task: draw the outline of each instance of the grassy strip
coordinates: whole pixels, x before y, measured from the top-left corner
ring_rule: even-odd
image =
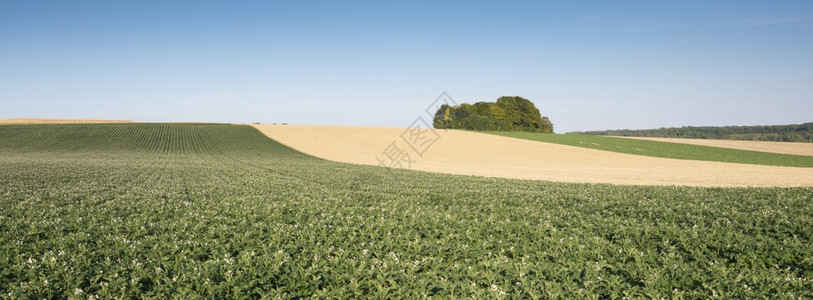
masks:
[[[3,298],[368,298],[581,298],[813,298],[813,188],[711,188],[624,186],[558,183],[446,175],[336,163],[307,156],[274,142],[249,126],[169,124],[109,124],[101,125],[3,126],[0,130],[0,288]]]
[[[714,147],[655,141],[588,135],[564,134],[549,134],[522,132],[504,132],[490,131],[486,133],[509,137],[580,147],[623,153],[666,158],[737,163],[777,166],[802,167],[813,167],[813,157],[809,156],[773,153]]]

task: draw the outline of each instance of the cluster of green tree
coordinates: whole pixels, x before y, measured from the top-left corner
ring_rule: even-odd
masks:
[[[440,129],[462,129],[484,131],[522,131],[548,133],[553,132],[553,125],[547,117],[542,117],[539,110],[530,100],[517,96],[502,96],[495,102],[479,102],[472,104],[464,103],[456,106],[442,105],[436,113],[433,122],[434,127]]]
[[[723,139],[746,140],[774,141],[797,142],[813,142],[813,123],[805,123],[803,124],[779,125],[757,126],[733,126],[711,127],[695,127],[689,126],[677,128],[668,128],[637,130],[617,130],[574,132],[569,132],[569,134],[601,135],[624,136],[653,137],[688,138],[705,139]]]

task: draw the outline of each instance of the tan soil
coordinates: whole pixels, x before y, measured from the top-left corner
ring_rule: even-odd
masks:
[[[455,130],[437,130],[440,138],[420,156],[412,150],[407,150],[413,161],[409,169],[452,174],[568,182],[601,183],[632,185],[740,186],[813,186],[813,168],[780,167],[658,158],[611,152]],[[380,165],[379,158],[388,161],[383,153],[394,141],[397,147],[408,149],[408,143],[400,138],[406,129],[399,128],[323,126],[280,125],[252,125],[266,135],[279,142],[299,151],[318,157],[334,161],[370,165]]]
[[[670,138],[644,137],[621,137],[627,138],[656,141],[671,142],[705,146],[729,148],[765,152],[813,156],[813,143],[785,142],[757,141],[722,140],[700,139]]]
[[[12,119],[0,119],[0,124],[51,124],[74,123],[127,123],[132,121],[120,120],[100,120],[78,119],[45,119],[23,118],[16,118]]]

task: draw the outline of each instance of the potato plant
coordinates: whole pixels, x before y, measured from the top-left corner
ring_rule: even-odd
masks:
[[[813,298],[813,188],[708,188],[625,186],[558,183],[445,175],[329,162],[299,153],[268,139],[249,126],[209,124],[98,124],[90,125],[0,125],[0,297],[11,299],[46,298],[106,299],[111,298],[402,298],[439,297],[551,299],[556,298]]]

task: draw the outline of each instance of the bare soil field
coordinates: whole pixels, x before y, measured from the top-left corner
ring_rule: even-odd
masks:
[[[132,121],[120,120],[101,120],[79,119],[46,119],[24,118],[15,118],[11,119],[0,119],[0,124],[51,124],[74,123],[127,123]]]
[[[401,136],[409,136],[405,128],[284,125],[252,125],[269,137],[296,150],[318,157],[334,161],[370,165],[379,165],[393,155],[393,145],[409,154],[410,165],[401,165],[408,169],[453,174],[568,182],[601,183],[632,185],[674,185],[697,186],[779,186],[783,187],[800,186],[813,186],[813,168],[778,167],[714,162],[657,158],[618,153],[504,137],[480,133],[452,130],[436,130],[439,138],[429,147],[419,156]]]
[[[813,143],[787,142],[755,141],[725,140],[701,139],[671,138],[643,137],[621,137],[627,138],[656,141],[680,143],[687,144],[738,149],[765,152],[813,156]]]

